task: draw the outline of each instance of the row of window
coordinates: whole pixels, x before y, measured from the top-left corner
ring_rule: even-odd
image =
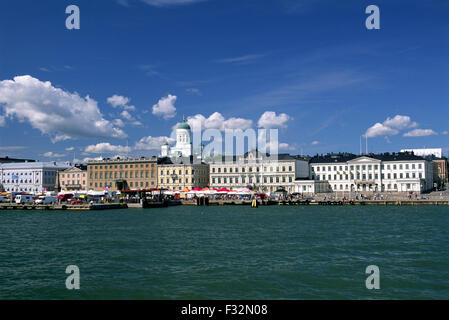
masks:
[[[30,184],[33,183],[31,179],[27,180],[27,179],[23,180],[3,180],[3,183],[23,183],[28,184],[26,183]],[[39,180],[36,180],[35,184],[39,183]]]
[[[112,165],[91,165],[90,168],[95,169],[111,169],[115,168],[115,169],[119,168],[122,169],[123,167],[126,168],[145,168],[143,167],[148,168],[150,167],[154,169],[155,165],[154,163],[150,164],[146,163],[148,164],[124,164],[116,165],[118,164]]]
[[[398,189],[398,185],[396,184],[386,184],[388,185],[382,184],[381,186],[382,190],[377,190],[377,186],[374,186],[371,184],[367,186],[366,184],[358,184],[356,185],[351,185],[351,191],[364,191],[369,190],[386,191],[384,190],[391,191],[397,191]],[[329,186],[330,191],[349,191],[349,185],[347,184],[343,186],[341,183],[338,188],[337,185],[332,186],[334,187]],[[411,184],[409,183],[405,185],[406,189],[409,190],[414,186],[415,188],[419,185],[415,184]],[[308,191],[308,186],[304,185],[303,187],[302,185],[302,191]]]
[[[94,183],[90,182],[90,187],[100,188],[107,187],[112,188],[112,185],[116,183],[114,182],[105,182],[104,184],[101,182],[96,182]],[[137,187],[149,187],[150,185],[150,184],[147,180],[146,182],[134,182],[136,183],[130,182],[128,183],[130,188]],[[152,186],[154,186],[154,182],[151,182],[151,187]]]
[[[33,174],[33,172],[25,172],[17,173],[5,172],[4,175],[7,176],[25,176],[32,176]],[[55,176],[56,174],[56,172],[50,171],[44,171],[44,176]],[[37,175],[39,175],[39,172],[34,173]]]
[[[385,164],[380,165],[380,168],[383,170],[397,170],[399,167],[399,170],[403,170],[405,168],[406,170],[411,169],[422,169],[422,163],[416,164],[412,163],[414,164],[403,164],[383,165]],[[317,171],[315,172],[324,171],[341,171],[345,170],[346,172],[348,169],[348,165],[344,166],[340,165],[341,166],[316,166],[312,166],[312,171]],[[357,170],[379,170],[379,165],[351,165],[349,167],[351,171],[352,170],[356,169]]]
[[[107,179],[107,178],[111,179],[116,178],[114,179],[121,178],[149,178],[150,174],[149,175],[149,171],[125,171],[123,176],[123,172],[90,172],[90,179],[94,179],[92,178],[99,179]],[[151,178],[154,178],[154,171],[151,171]]]
[[[176,174],[181,175],[183,174],[181,169],[175,170],[177,169],[172,169],[174,170],[160,170],[160,175],[162,176]],[[196,173],[202,175],[207,174],[207,171],[203,170],[199,170],[195,171],[195,169],[191,169],[191,174],[194,175],[196,171]],[[189,171],[190,170],[186,169],[184,174],[187,175],[189,175]]]
[[[37,192],[38,190],[38,188],[30,188],[32,187],[26,188],[27,187],[23,188],[5,188],[6,191],[11,192]]]
[[[376,174],[360,174],[352,175],[354,174],[346,175],[348,174],[342,175],[320,175],[312,176],[312,180],[348,180],[349,176],[351,180],[364,180],[378,180],[379,176],[376,172]],[[401,179],[418,178],[422,179],[424,175],[420,172],[416,173],[415,171],[411,173],[407,172],[405,173],[398,173],[400,174],[395,173],[391,174],[391,173],[384,174],[383,172],[381,175],[381,179],[389,179],[387,180],[394,179]]]
[[[71,180],[73,181],[67,181],[67,185],[75,185],[75,180]],[[60,183],[64,186],[66,184],[65,181],[63,181]],[[78,185],[80,185],[81,184],[79,180],[77,180],[76,183]],[[85,181],[82,181],[82,184],[85,185]]]
[[[241,178],[235,177],[212,177],[212,184],[240,184],[250,183],[249,184],[259,183],[263,180],[263,183],[288,183],[286,182],[292,183],[293,181],[293,177],[291,176],[281,176],[283,177],[275,176],[276,177],[270,176],[271,177],[264,176],[262,180],[259,176],[255,177]]]
[[[246,168],[244,167],[240,167],[240,171],[239,172],[239,167],[228,167],[230,168],[224,167],[211,167],[212,173],[235,173],[242,172],[240,173],[251,172],[260,172],[260,167],[250,167]],[[271,167],[263,167],[263,171],[266,172],[287,172],[287,168],[289,173],[293,171],[293,167],[288,165],[288,169],[286,166],[280,166],[275,168]]]
[[[74,174],[76,173],[70,174],[71,173],[63,174],[62,172],[61,176],[62,180],[64,178],[80,178],[81,176],[81,174],[80,173]],[[82,175],[83,179],[84,177],[85,179],[86,175],[84,172]]]
[[[177,179],[161,178],[160,181],[161,184],[182,184],[184,183],[182,178]],[[196,180],[194,179],[196,178],[188,179],[190,178],[185,178],[185,184],[190,184],[188,183],[194,184]],[[208,182],[208,179],[200,178],[198,178],[198,182],[199,184]]]

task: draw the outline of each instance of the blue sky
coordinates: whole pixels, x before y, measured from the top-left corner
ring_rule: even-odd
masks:
[[[441,147],[448,153],[449,109],[449,5],[447,1],[405,1],[251,0],[210,0],[198,1],[176,0],[145,0],[47,1],[15,0],[0,3],[0,157],[5,155],[50,160],[83,159],[127,153],[132,156],[156,155],[160,143],[169,135],[174,124],[185,115],[191,122],[198,121],[212,128],[256,127],[279,128],[282,152],[311,154],[343,151],[359,153],[360,135],[369,135],[369,152],[398,151],[402,148]],[[65,29],[65,8],[71,4],[79,5],[81,13],[81,30]],[[379,5],[381,30],[365,29],[365,8],[371,4]]]

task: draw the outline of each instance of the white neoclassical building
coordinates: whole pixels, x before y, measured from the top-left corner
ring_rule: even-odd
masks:
[[[308,161],[298,156],[293,156],[286,154],[271,155],[254,150],[239,156],[223,157],[219,159],[215,159],[210,162],[210,187],[219,189],[223,188],[232,189],[249,187],[260,192],[274,192],[279,189],[284,189],[291,194],[294,189],[296,179],[306,179],[309,175]]]
[[[183,121],[177,125],[176,134],[176,145],[172,148],[166,141],[161,147],[161,157],[189,157],[193,155],[193,150],[191,130],[190,126],[183,118]]]
[[[314,182],[321,181],[327,182],[328,192],[400,192],[404,193],[409,192],[419,193],[429,191],[433,186],[433,167],[432,162],[408,152],[402,152],[400,153],[388,153],[376,155],[373,154],[361,156],[357,156],[352,154],[332,154],[313,157],[310,161],[310,178],[309,183],[302,181],[298,181],[295,187],[295,191],[301,193],[309,193],[310,187]]]

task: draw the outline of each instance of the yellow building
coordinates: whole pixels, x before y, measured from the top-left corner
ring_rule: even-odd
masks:
[[[91,190],[101,191],[106,189],[110,191],[132,190],[153,189],[157,187],[157,161],[156,156],[152,158],[128,159],[108,159],[89,161],[87,167],[89,184],[88,189]]]
[[[158,188],[163,189],[168,189],[174,191],[179,191],[184,189],[204,188],[209,186],[209,165],[204,163],[196,163],[192,161],[192,157],[188,158],[182,158],[176,159],[175,163],[168,158],[163,158],[159,160],[158,167]]]

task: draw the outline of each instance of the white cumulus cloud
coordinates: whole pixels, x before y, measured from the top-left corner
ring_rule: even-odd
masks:
[[[120,107],[126,110],[133,111],[135,110],[135,106],[132,106],[128,105],[128,101],[129,103],[131,99],[130,98],[114,94],[114,95],[108,98],[107,97],[107,102],[114,108]]]
[[[170,119],[176,116],[176,108],[174,105],[178,97],[170,94],[166,97],[164,97],[159,100],[158,103],[153,106],[152,111],[153,114],[166,120]]]
[[[128,111],[124,110],[121,112],[121,116],[127,120],[131,121],[132,119],[133,121],[133,117],[132,116]]]
[[[413,122],[409,116],[397,115],[393,118],[387,118],[387,119],[383,124],[388,127],[400,130],[417,127],[419,125],[415,122]]]
[[[71,93],[55,87],[49,81],[45,82],[27,75],[23,76],[18,76],[11,80],[0,81],[0,105],[3,105],[6,116],[17,118],[20,122],[28,122],[33,128],[37,129],[43,133],[51,136],[53,142],[77,138],[124,138],[127,136],[124,131],[114,126],[113,123],[105,119],[100,111],[97,102],[88,96],[84,98],[75,93]]]
[[[413,130],[408,132],[403,135],[405,137],[423,137],[435,135],[439,135],[434,130],[430,129],[415,129]]]
[[[41,155],[44,157],[51,158],[60,158],[65,156],[65,154],[62,154],[50,152],[47,152]]]
[[[365,134],[366,137],[371,138],[382,136],[386,137],[396,135],[402,130],[414,128],[418,126],[417,122],[413,122],[409,116],[397,115],[392,118],[388,117],[383,123],[375,123],[372,127],[368,128]]]
[[[377,123],[371,127],[366,131],[365,136],[369,138],[372,138],[380,136],[389,136],[396,135],[400,132],[398,130],[391,128],[381,123]]]
[[[134,149],[137,150],[159,150],[163,143],[166,142],[170,143],[174,142],[174,139],[167,137],[162,136],[158,137],[147,136],[140,139],[135,145]]]
[[[125,153],[131,151],[130,147],[118,145],[112,145],[109,143],[103,142],[105,143],[99,143],[95,145],[91,145],[86,147],[85,150],[86,153],[96,154],[109,153]]]
[[[265,128],[265,129],[276,128],[286,128],[287,126],[286,122],[287,123],[291,118],[290,116],[284,113],[282,113],[278,115],[276,115],[276,113],[272,111],[266,111],[260,118],[258,122],[258,127]]]
[[[203,114],[198,114],[194,116],[188,117],[187,121],[192,128],[193,131],[199,131],[207,129],[217,129],[223,131],[226,129],[238,129],[245,130],[251,128],[253,124],[252,120],[241,118],[232,118],[226,119],[220,112],[215,112],[207,118]]]

